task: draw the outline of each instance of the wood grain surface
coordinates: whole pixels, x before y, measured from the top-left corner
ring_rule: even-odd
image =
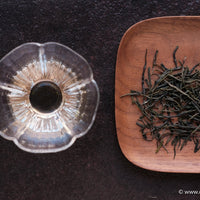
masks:
[[[140,115],[139,109],[136,106],[132,105],[129,97],[125,98],[120,98],[121,95],[128,93],[130,89],[137,90],[141,90],[141,79],[144,62],[145,50],[148,49],[147,66],[151,66],[154,54],[156,50],[159,50],[158,57],[158,63],[164,63],[169,69],[173,64],[172,53],[177,45],[179,46],[179,50],[177,52],[177,59],[181,60],[187,56],[186,63],[190,68],[200,62],[200,17],[165,17],[149,19],[138,23],[132,26],[124,35],[119,46],[116,66],[115,89],[115,109],[117,133],[119,144],[123,153],[127,159],[136,165],[148,169],[157,171],[168,172],[195,173],[200,173],[200,152],[194,153],[194,144],[190,141],[182,151],[177,150],[177,154],[175,159],[173,159],[173,148],[170,144],[168,147],[169,153],[161,149],[159,153],[155,154],[156,146],[156,141],[148,142],[143,139],[136,122]]]

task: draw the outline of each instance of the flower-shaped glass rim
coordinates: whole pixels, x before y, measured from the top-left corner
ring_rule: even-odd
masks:
[[[90,71],[90,84],[91,82],[96,90],[96,105],[94,111],[93,116],[87,128],[82,132],[77,135],[73,135],[69,143],[68,143],[63,146],[52,149],[47,149],[49,148],[43,149],[30,149],[22,145],[18,140],[18,138],[6,135],[5,133],[0,130],[0,135],[4,138],[12,141],[21,149],[28,152],[35,153],[50,153],[62,151],[68,148],[74,143],[76,139],[84,135],[89,131],[93,124],[95,120],[96,115],[99,103],[100,95],[98,86],[96,82],[93,77],[93,73],[91,68],[87,61],[80,55],[76,52],[74,51],[70,48],[66,46],[56,42],[50,42],[42,43],[44,44],[33,42],[29,42],[31,43],[25,43],[15,48],[3,57],[0,61],[0,70],[1,68],[1,63],[11,55],[12,55],[12,53],[17,51],[21,49],[22,47],[30,45],[34,45],[40,47],[38,48],[44,47],[50,45],[60,46],[66,49],[71,53],[81,60],[85,63],[85,67]]]

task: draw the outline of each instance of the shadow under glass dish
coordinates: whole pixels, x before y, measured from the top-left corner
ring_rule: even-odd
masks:
[[[60,44],[51,42],[43,44],[33,43],[27,43],[18,47],[5,56],[0,62],[0,120],[0,135],[7,139],[13,140],[18,147],[28,152],[39,153],[55,152],[63,150],[71,146],[77,138],[87,133],[91,127],[95,119],[96,114],[99,101],[99,92],[98,87],[93,78],[92,70],[86,60],[68,47]]]

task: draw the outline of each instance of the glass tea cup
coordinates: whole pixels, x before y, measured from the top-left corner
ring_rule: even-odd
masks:
[[[92,71],[89,65],[85,59],[69,48],[63,45],[52,42],[42,44],[36,43],[26,43],[14,49],[0,61],[0,135],[5,138],[14,141],[18,147],[26,151],[34,153],[40,153],[57,152],[66,149],[72,145],[78,137],[85,135],[91,127],[94,122],[99,102],[99,89],[93,77]]]

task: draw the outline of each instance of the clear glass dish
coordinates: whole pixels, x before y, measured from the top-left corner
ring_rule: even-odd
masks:
[[[69,48],[63,45],[52,42],[43,44],[35,43],[26,43],[16,48],[1,59],[0,64],[0,135],[6,139],[14,141],[18,147],[26,151],[34,153],[41,153],[56,152],[67,149],[75,142],[76,138],[80,137],[87,133],[91,127],[95,119],[96,114],[99,101],[99,90],[97,85],[93,78],[93,74],[89,65],[85,59]]]

